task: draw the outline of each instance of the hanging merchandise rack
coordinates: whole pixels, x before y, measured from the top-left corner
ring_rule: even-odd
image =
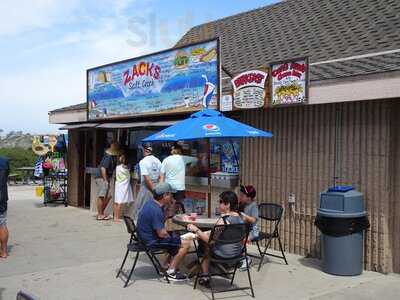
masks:
[[[67,194],[68,184],[67,180],[68,176],[67,171],[65,168],[65,161],[62,152],[48,152],[44,161],[43,166],[43,183],[44,191],[43,202],[46,207],[50,203],[61,203],[68,207],[67,198]]]

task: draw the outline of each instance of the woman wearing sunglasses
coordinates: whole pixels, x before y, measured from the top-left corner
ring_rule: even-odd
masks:
[[[240,216],[238,212],[238,200],[237,196],[234,192],[230,191],[226,191],[220,194],[219,209],[221,216],[217,221],[216,225],[230,224],[243,224],[244,222]],[[239,255],[243,249],[243,245],[240,243],[235,244],[231,244],[223,245],[219,244],[215,245],[213,251],[217,256],[222,257],[233,257]],[[199,241],[201,241],[201,247],[207,257],[207,255],[209,250],[208,245],[209,240],[211,231],[203,231],[193,224],[189,224],[187,227],[187,230],[195,233]],[[208,259],[205,259],[202,264],[202,272],[201,279],[199,281],[200,284],[207,286],[209,285],[209,263]]]

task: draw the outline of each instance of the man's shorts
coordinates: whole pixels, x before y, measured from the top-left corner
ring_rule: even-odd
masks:
[[[6,212],[2,213],[0,213],[0,226],[6,226]]]
[[[150,245],[149,244],[149,248],[157,250],[159,249],[162,250],[166,250],[171,256],[175,256],[178,252],[181,246],[181,240],[180,236],[176,235],[171,235],[170,237],[163,239],[161,239],[154,243]]]
[[[109,183],[108,183],[102,178],[96,178],[95,181],[97,186],[98,192],[98,197],[104,197],[104,198],[108,196],[110,187]]]

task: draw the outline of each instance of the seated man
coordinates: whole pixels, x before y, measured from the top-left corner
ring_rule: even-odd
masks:
[[[161,249],[167,251],[172,259],[168,268],[167,273],[170,280],[176,281],[188,279],[186,275],[182,274],[178,271],[179,264],[187,253],[190,247],[190,241],[186,240],[181,240],[180,236],[174,236],[165,229],[165,217],[162,207],[169,205],[172,199],[172,194],[174,191],[168,183],[163,182],[156,185],[153,190],[154,199],[148,200],[140,211],[138,217],[137,228],[139,236],[147,246],[153,249]]]
[[[256,193],[255,188],[251,185],[243,186],[243,184],[240,188],[240,195],[239,199],[241,214],[242,219],[251,225],[248,239],[249,243],[258,238],[259,234],[259,228],[258,224],[259,218],[259,212],[257,202],[255,201]],[[247,268],[247,266],[251,264],[251,260],[250,257],[247,257],[247,265],[245,261],[243,261],[241,268],[243,270]]]

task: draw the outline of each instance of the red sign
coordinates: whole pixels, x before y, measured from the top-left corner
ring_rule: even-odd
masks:
[[[240,109],[259,108],[265,106],[265,95],[266,97],[265,89],[266,81],[268,77],[268,73],[258,70],[252,70],[241,73],[233,78],[231,82],[233,86],[234,92],[234,107]]]
[[[307,83],[308,75],[308,59],[299,59],[291,61],[273,64],[271,73],[272,77],[272,105],[274,105],[304,103],[306,101],[308,85]]]

